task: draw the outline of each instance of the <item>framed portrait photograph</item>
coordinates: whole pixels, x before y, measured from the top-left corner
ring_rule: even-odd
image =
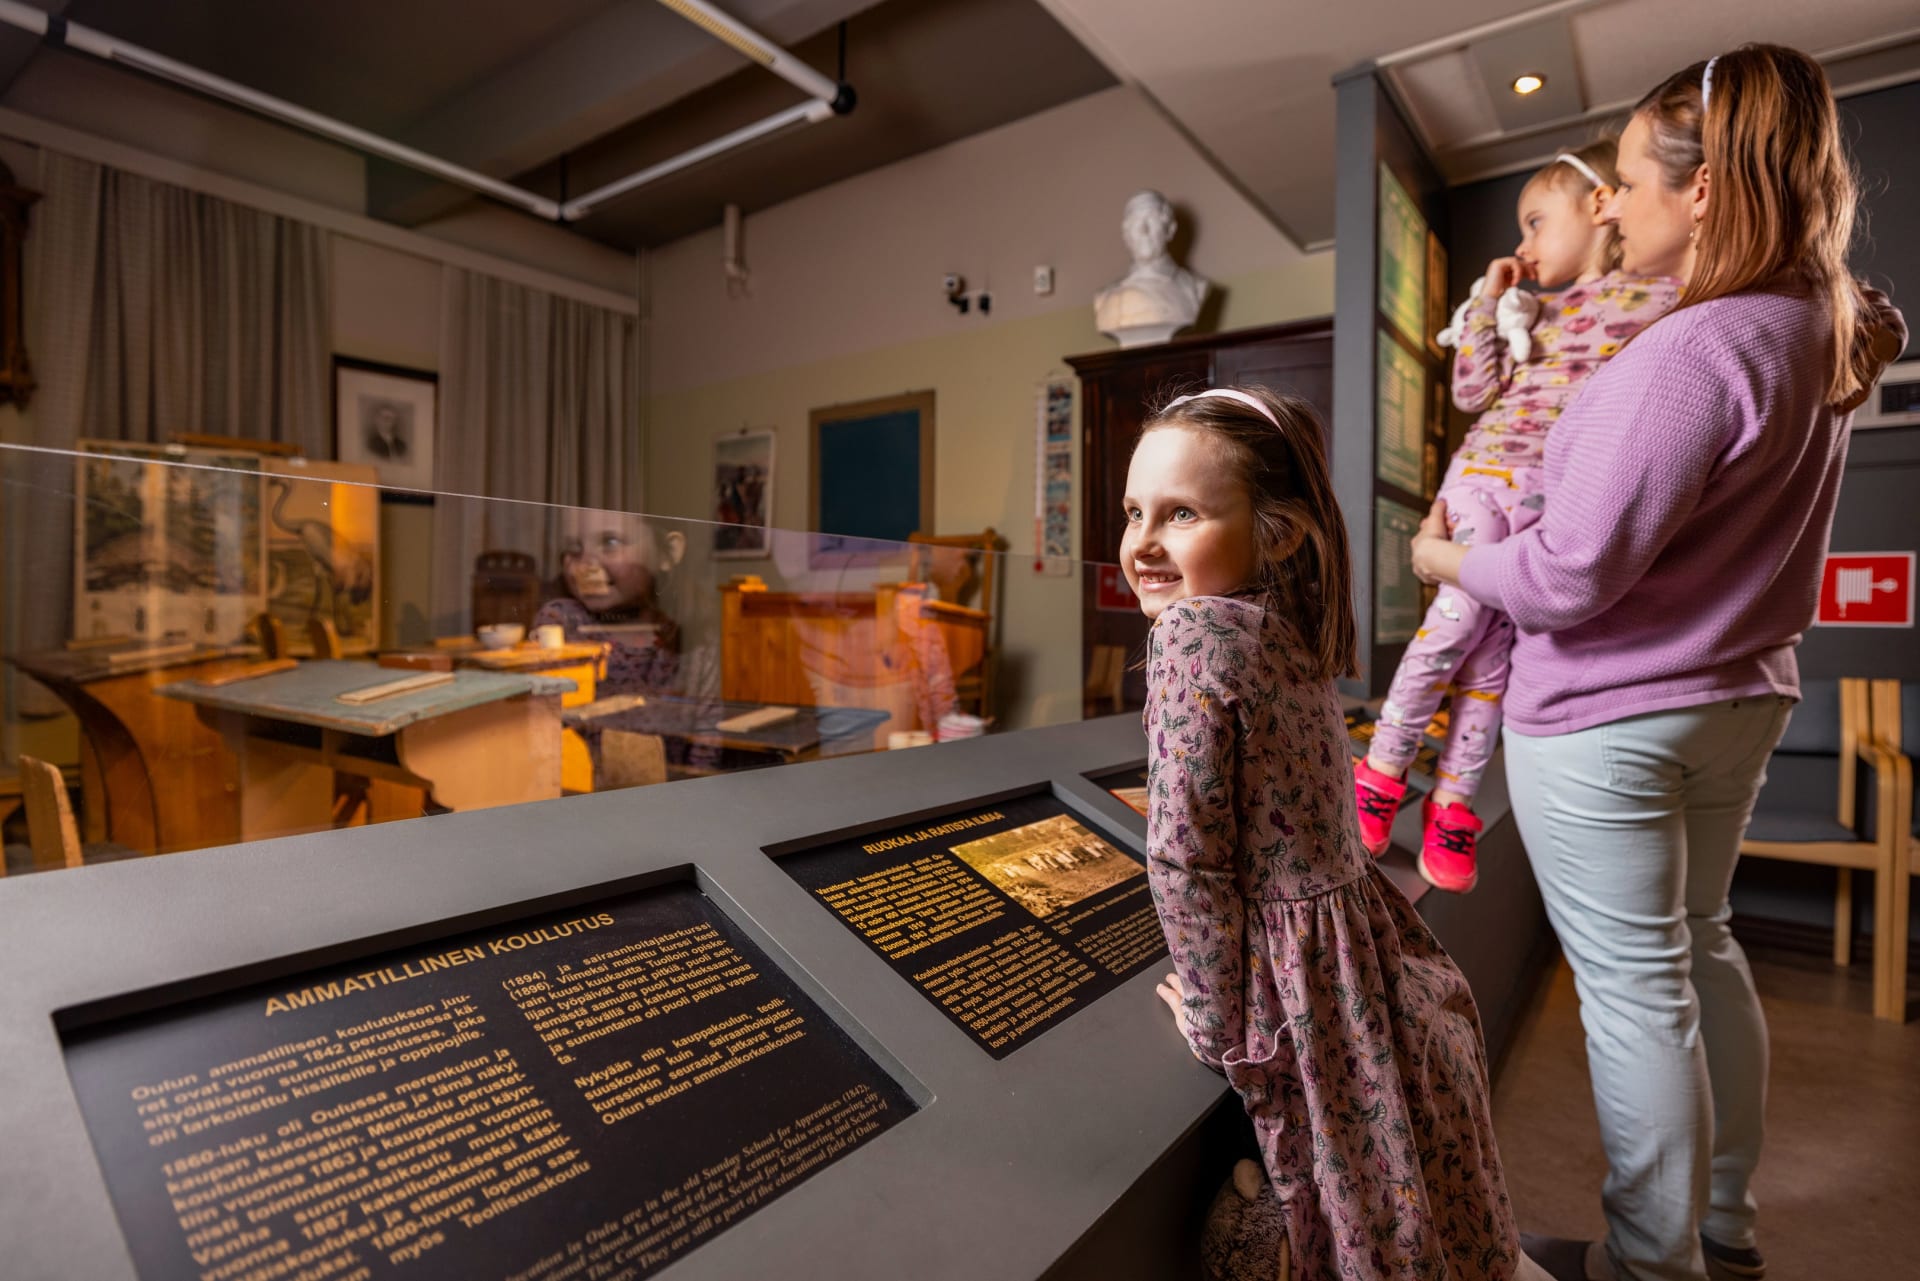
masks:
[[[772,431],[741,432],[715,440],[713,520],[715,524],[713,556],[718,559],[742,559],[763,558],[770,554],[770,540],[774,438]]]
[[[437,374],[342,357],[334,358],[334,407],[337,461],[374,466],[382,486],[404,490],[432,490],[437,406]]]

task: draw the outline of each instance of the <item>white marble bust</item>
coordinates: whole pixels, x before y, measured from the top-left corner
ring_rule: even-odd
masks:
[[[1134,263],[1126,276],[1098,293],[1094,301],[1097,328],[1127,348],[1162,342],[1194,322],[1211,286],[1208,282],[1176,264],[1168,249],[1177,224],[1172,206],[1159,192],[1147,190],[1130,197],[1122,218],[1122,236]]]

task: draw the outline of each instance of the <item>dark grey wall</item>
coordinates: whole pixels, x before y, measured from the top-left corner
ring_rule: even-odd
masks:
[[[1840,103],[1843,134],[1851,150],[1860,179],[1861,213],[1853,260],[1856,271],[1887,292],[1912,316],[1920,314],[1920,147],[1915,147],[1915,132],[1920,126],[1920,82],[1847,98]],[[1515,212],[1518,196],[1529,175],[1523,173],[1453,188],[1448,192],[1451,253],[1449,268],[1452,298],[1457,303],[1490,259],[1511,253],[1519,238]]]
[[[1861,214],[1853,258],[1855,269],[1902,305],[1913,329],[1920,320],[1920,150],[1913,141],[1920,119],[1920,82],[1853,97],[1841,102],[1842,127],[1861,181]],[[1856,438],[1835,532],[1835,547],[1912,546],[1912,516],[1903,510],[1864,511],[1846,500],[1891,486],[1909,494],[1916,469],[1913,428]],[[1452,244],[1449,272],[1453,299],[1457,302],[1491,259],[1511,252],[1519,237],[1514,210],[1527,173],[1452,188],[1448,194]],[[1831,923],[1835,873],[1829,868],[1750,860],[1743,862],[1732,893],[1736,913],[1824,929]],[[1803,669],[1860,670],[1844,650],[1860,637],[1815,633],[1801,653]],[[1870,876],[1856,880],[1856,930],[1872,932]],[[1909,658],[1913,653],[1912,633],[1905,633]],[[1920,918],[1915,919],[1915,937],[1920,938]]]

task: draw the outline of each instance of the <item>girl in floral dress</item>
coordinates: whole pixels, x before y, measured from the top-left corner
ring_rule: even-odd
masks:
[[[1149,418],[1130,464],[1121,564],[1152,625],[1145,720],[1149,742],[1148,833],[1150,882],[1175,969],[1160,989],[1197,1058],[1227,1075],[1250,1115],[1283,1222],[1292,1277],[1347,1281],[1498,1281],[1545,1277],[1521,1254],[1490,1122],[1486,1059],[1476,1008],[1465,979],[1360,843],[1344,720],[1333,680],[1354,670],[1355,636],[1344,525],[1332,492],[1319,424],[1306,403],[1257,389],[1218,389],[1178,400]]]

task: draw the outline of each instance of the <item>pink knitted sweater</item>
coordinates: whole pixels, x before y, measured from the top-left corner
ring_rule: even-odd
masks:
[[[1517,537],[1471,549],[1460,568],[1464,590],[1509,614],[1518,628],[1505,711],[1507,725],[1526,736],[1567,733],[1645,713],[1767,693],[1799,695],[1794,647],[1812,617],[1845,457],[1850,419],[1826,407],[1831,321],[1823,299],[1752,292],[1675,311],[1645,330],[1596,374],[1549,435],[1544,457],[1545,507],[1541,521]],[[1899,314],[1888,309],[1880,321],[1905,333]]]

